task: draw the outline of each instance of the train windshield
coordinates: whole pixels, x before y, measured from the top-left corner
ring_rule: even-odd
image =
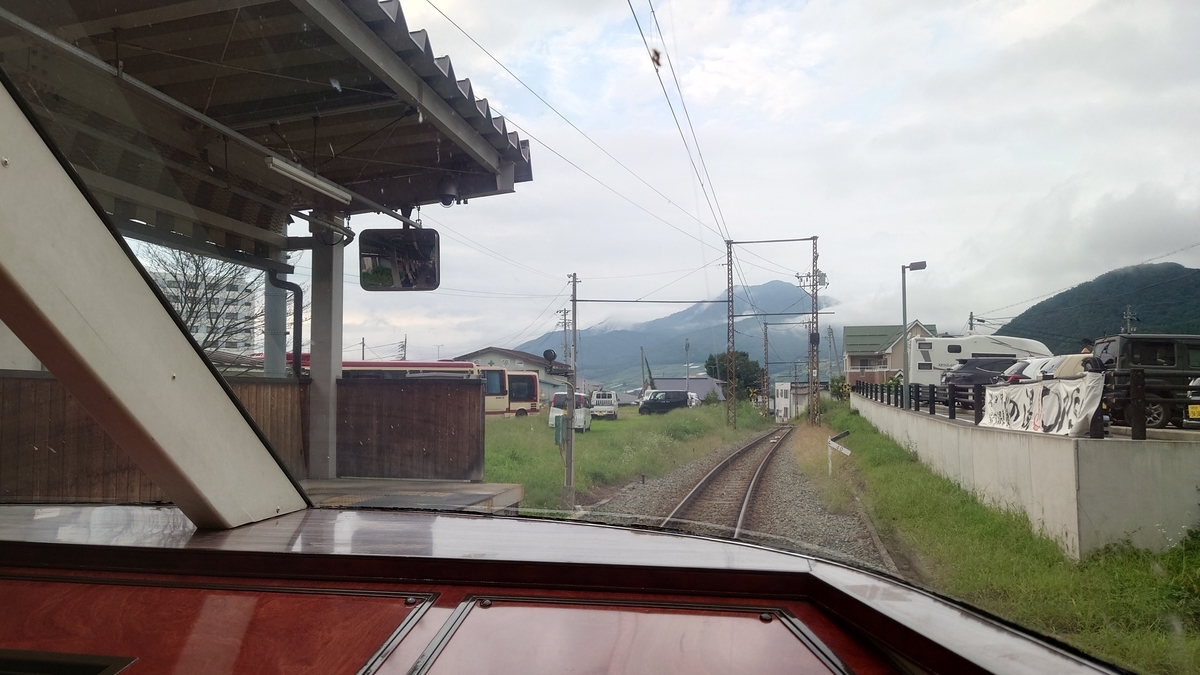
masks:
[[[1197,214],[1194,128],[1200,17],[1190,3],[965,3],[955,9],[919,3],[724,3],[697,13],[678,3],[544,3],[536,8],[466,0],[439,8],[420,0],[0,2],[0,504],[148,504],[203,530],[226,530],[308,509],[412,510],[592,523],[727,540],[872,571],[960,600],[1075,648],[1151,673],[1185,670],[1200,662],[1199,446],[1198,361],[1193,232]],[[1093,342],[1108,371],[1060,376],[995,360],[951,367],[968,385],[927,378],[936,339],[994,331],[1042,342],[1061,361]],[[371,230],[384,240],[437,243],[437,265],[401,284],[401,258],[360,251],[356,233]]]

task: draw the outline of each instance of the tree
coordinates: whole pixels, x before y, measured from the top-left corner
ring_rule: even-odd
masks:
[[[749,400],[751,390],[756,390],[761,386],[762,368],[758,361],[750,359],[748,353],[744,351],[736,351],[734,364],[736,371],[736,388],[738,400]],[[726,353],[709,354],[705,364],[705,369],[708,375],[716,379],[724,379],[726,375]]]
[[[155,245],[138,246],[138,257],[200,346],[209,353],[219,350],[244,355],[255,350],[257,333],[261,332],[263,321],[263,305],[258,300],[265,280],[263,273],[228,261]]]

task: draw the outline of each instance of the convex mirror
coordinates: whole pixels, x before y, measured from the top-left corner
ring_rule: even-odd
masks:
[[[438,289],[440,282],[440,245],[437,231],[423,228],[387,229],[364,230],[358,236],[360,255],[360,286],[368,291],[426,291]]]

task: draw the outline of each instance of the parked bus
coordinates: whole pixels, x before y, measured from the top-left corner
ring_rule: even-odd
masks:
[[[507,373],[508,391],[508,406],[506,416],[511,415],[522,417],[539,412],[539,398],[540,394],[538,373],[534,371],[512,371]]]
[[[393,379],[438,377],[481,378],[485,384],[485,415],[521,416],[538,413],[538,378],[536,372],[519,371],[509,372],[502,368],[486,367],[463,361],[345,361],[343,365],[343,379]]]

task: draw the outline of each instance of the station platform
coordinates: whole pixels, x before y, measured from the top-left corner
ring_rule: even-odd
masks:
[[[376,478],[302,479],[301,484],[316,507],[398,508],[458,511],[501,514],[515,514],[523,497],[523,484],[483,483],[464,481]]]

